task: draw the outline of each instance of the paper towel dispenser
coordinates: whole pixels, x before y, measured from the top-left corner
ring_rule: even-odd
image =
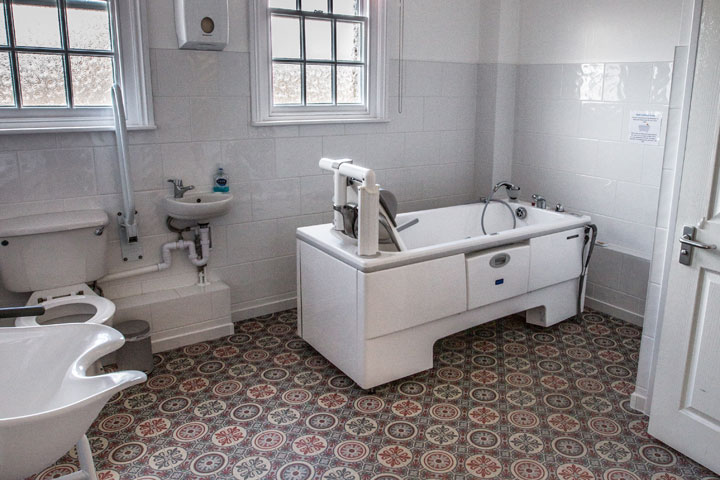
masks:
[[[175,10],[175,19],[179,48],[184,49],[209,50],[222,50],[227,46],[229,35],[228,0],[175,0],[174,4]]]

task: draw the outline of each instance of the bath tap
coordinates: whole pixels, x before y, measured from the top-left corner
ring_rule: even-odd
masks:
[[[532,194],[533,204],[538,208],[542,209],[546,209],[547,205],[546,204],[546,199],[542,196],[538,194]]]
[[[167,181],[173,184],[173,192],[174,198],[182,198],[186,192],[195,188],[194,185],[184,186],[182,179],[168,179]]]
[[[506,188],[508,197],[512,200],[517,200],[520,191],[520,187],[513,184],[507,181],[502,181],[498,183],[493,187],[493,192],[497,192],[500,188],[504,187]]]

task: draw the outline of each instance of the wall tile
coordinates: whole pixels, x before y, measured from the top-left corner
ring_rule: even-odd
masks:
[[[567,64],[562,66],[562,97],[577,100],[585,100],[598,101],[602,100],[604,72],[604,64]]]
[[[652,64],[648,63],[611,63],[605,65],[605,71],[603,95],[603,100],[610,101],[648,103],[650,96],[652,76]]]
[[[366,158],[366,137],[363,135],[344,135],[342,136],[331,136],[323,137],[323,157],[335,159],[350,158],[355,164],[363,165]]]
[[[228,140],[246,137],[248,132],[249,106],[247,97],[196,97],[190,99],[191,123],[191,137],[193,141],[218,140]]]
[[[657,209],[659,193],[659,188],[631,183],[625,182],[618,182],[613,215],[617,218],[648,225],[654,226],[657,214]]]
[[[475,64],[463,63],[442,63],[442,95],[447,96],[468,97],[476,95],[477,87],[477,67]],[[435,93],[429,93],[430,96]]]
[[[644,149],[643,145],[626,143],[602,141],[598,143],[598,157],[596,166],[592,171],[595,175],[620,180],[639,183],[643,181],[644,167],[644,160],[643,162]]]
[[[257,181],[252,184],[252,212],[254,220],[260,220],[272,218],[278,218],[301,215],[300,189],[300,183],[299,179],[284,179],[280,180]]]
[[[129,165],[133,187],[135,191],[141,191],[165,188],[162,165],[162,150],[160,145],[130,145],[129,150]],[[119,168],[116,147],[97,147],[93,149],[97,180],[97,189],[99,194],[117,193],[121,191],[119,176]]]
[[[650,96],[650,103],[669,105],[671,90],[673,74],[673,62],[661,62],[652,64],[652,78]]]
[[[17,153],[0,154],[0,202],[5,203],[22,201],[22,190],[20,182],[20,172],[18,164]]]
[[[365,167],[376,169],[397,168],[403,164],[405,145],[405,134],[401,133],[385,134],[367,135],[366,140],[366,156]]]
[[[318,166],[319,159],[323,156],[323,141],[321,137],[307,137],[303,138],[280,138],[275,140],[276,166],[276,172],[278,177],[292,177],[318,174],[322,171]]]
[[[307,214],[320,213],[332,209],[333,185],[333,177],[330,175],[302,177],[301,181],[301,208],[302,214]]]
[[[588,102],[583,102],[581,109],[579,135],[584,138],[591,138],[603,140],[612,140],[619,141],[621,138],[621,132],[623,124],[623,106],[606,103]]]
[[[20,182],[24,201],[65,198],[91,195],[96,193],[96,184],[92,148],[80,148],[78,149],[67,149],[24,151],[18,153],[18,157],[20,172]]]
[[[474,131],[470,130],[451,131],[441,132],[440,147],[440,157],[438,160],[443,163],[460,162],[470,162],[474,161],[475,149],[475,138]]]
[[[252,139],[248,140],[231,141],[224,144],[223,153],[223,166],[231,178],[241,181],[274,178],[276,173],[275,164],[276,156],[274,139]]]
[[[228,260],[230,264],[246,263],[263,259],[275,257],[281,253],[279,249],[278,227],[276,219],[264,221],[254,222],[227,226]]]
[[[183,179],[185,185],[206,186],[212,185],[214,172],[222,165],[222,150],[220,142],[196,142],[194,143],[175,143],[162,145],[162,155],[163,175],[164,179],[179,178]]]
[[[629,295],[643,299],[646,297],[650,267],[650,261],[646,259],[637,257],[632,255],[623,255],[622,262],[622,266],[618,284],[616,288],[621,291]]]
[[[428,62],[406,61],[404,65],[404,96],[413,97],[417,96],[422,97],[426,96],[439,95],[443,88],[443,64],[438,62]]]
[[[405,143],[405,150],[403,166],[424,165],[428,165],[441,163],[441,132],[424,132],[422,133],[410,133],[406,134]]]
[[[190,141],[191,137],[191,132],[190,123],[191,119],[190,110],[190,99],[186,97],[159,97],[155,96],[153,100],[155,121],[157,128],[153,130],[130,131],[128,137],[129,143],[134,144],[161,143]]]

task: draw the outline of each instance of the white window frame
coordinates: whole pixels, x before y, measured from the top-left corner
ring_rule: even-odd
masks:
[[[272,106],[272,63],[270,47],[270,20],[268,0],[250,0],[250,40],[251,96],[252,124],[257,126],[270,125],[382,122],[386,121],[386,91],[385,80],[386,58],[386,2],[382,0],[367,0],[369,26],[366,33],[367,39],[365,105],[291,106]]]
[[[156,128],[154,124],[148,43],[146,19],[146,6],[144,0],[109,0],[113,32],[114,53],[117,80],[123,90],[128,130],[144,130]],[[114,130],[112,107],[84,107],[77,108],[55,107],[0,108],[0,134],[56,132],[106,131]]]

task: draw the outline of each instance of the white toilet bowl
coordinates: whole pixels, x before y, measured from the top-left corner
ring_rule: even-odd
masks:
[[[20,327],[69,323],[83,323],[104,324],[112,327],[112,320],[116,310],[115,304],[110,300],[92,293],[58,295],[56,290],[51,298],[43,297],[42,292],[36,292],[31,298],[27,305],[42,305],[46,310],[44,315],[20,317],[16,319],[15,326]],[[37,299],[41,297],[46,299],[40,303]],[[84,292],[92,291],[88,287]]]

